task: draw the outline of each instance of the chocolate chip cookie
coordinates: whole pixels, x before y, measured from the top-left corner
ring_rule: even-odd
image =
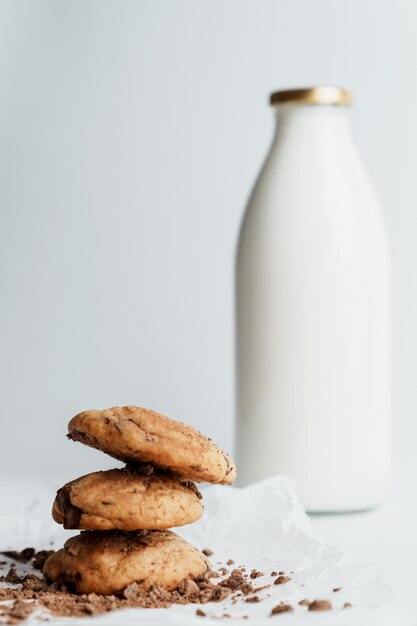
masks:
[[[58,490],[52,509],[53,519],[68,529],[107,530],[115,529],[129,531],[147,529],[160,530],[191,523],[200,518],[203,512],[201,497],[195,485],[175,477],[155,472],[151,466],[139,467],[130,469],[117,469],[91,473],[68,483]]]
[[[100,450],[118,459],[134,462],[148,462],[194,481],[225,484],[232,484],[236,476],[236,468],[233,460],[212,441],[192,427],[164,416],[152,410],[133,406],[107,408],[106,410],[88,410],[75,416],[68,424],[69,438]]]
[[[140,531],[133,533],[124,533],[117,531],[85,531],[68,540],[63,547],[48,558],[42,571],[48,581],[64,584],[70,589],[82,594],[94,593],[107,595],[119,592],[133,582],[137,582],[146,590],[155,583],[168,590],[176,589],[180,582],[188,578],[193,579],[203,574],[210,569],[210,564],[206,556],[171,531]]]

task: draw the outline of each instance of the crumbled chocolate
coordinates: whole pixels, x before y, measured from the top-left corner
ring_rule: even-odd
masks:
[[[290,581],[291,580],[290,577],[283,575],[279,575],[274,582],[274,585],[279,585],[284,584]]]
[[[264,575],[260,570],[252,569],[250,575],[246,574],[245,568],[241,566],[232,570],[226,578],[215,583],[211,580],[220,576],[219,572],[209,570],[194,580],[185,578],[175,591],[168,591],[156,584],[146,590],[136,581],[117,594],[107,596],[92,594],[77,595],[58,582],[51,584],[42,577],[32,573],[19,576],[14,567],[10,568],[6,576],[0,577],[1,581],[18,585],[19,588],[0,586],[0,602],[11,601],[9,605],[0,605],[0,623],[16,624],[24,619],[37,607],[46,609],[53,615],[72,618],[99,615],[113,610],[129,608],[166,608],[175,604],[205,604],[209,602],[220,602],[231,596],[233,603],[239,602],[258,603],[263,599],[257,595],[261,590],[271,586],[254,587],[250,581]],[[36,551],[32,549],[23,554],[12,552],[13,557],[17,560],[30,558],[37,567],[41,567],[53,550]],[[291,606],[281,603],[272,614],[293,610]],[[196,609],[196,614],[202,617],[207,615],[201,609]],[[227,575],[229,570],[221,568],[222,574]],[[228,618],[230,614],[224,613],[221,617]]]
[[[47,608],[54,615],[70,617],[80,617],[88,615],[96,615],[117,609],[132,608],[165,608],[175,604],[185,604],[194,603],[199,604],[222,601],[232,593],[232,589],[211,582],[210,578],[212,573],[208,572],[194,581],[190,579],[184,580],[175,591],[168,591],[156,584],[146,591],[136,582],[128,586],[124,591],[117,595],[102,596],[94,593],[79,595],[72,593],[56,582],[49,586],[46,580],[33,574],[18,576],[14,570],[10,574],[9,579],[16,583],[20,583],[21,588],[0,587],[0,601],[12,600],[23,604],[19,605],[19,615],[25,606],[28,615],[36,606]],[[12,624],[20,620],[13,608],[2,606],[2,617],[6,616]]]
[[[21,578],[18,576],[16,571],[14,567],[12,565],[9,570],[5,577],[4,576],[0,577],[0,581],[3,581],[7,583],[13,584],[17,584],[21,582]]]
[[[200,491],[198,489],[196,485],[192,481],[186,480],[181,479],[180,481],[182,485],[186,487],[195,493],[195,494],[200,500],[202,499],[202,495]]]
[[[8,619],[7,624],[15,624],[27,618],[35,607],[35,602],[28,602],[21,600],[15,600],[10,608],[7,609],[6,612]]]
[[[254,590],[252,584],[248,583],[243,573],[238,569],[234,569],[228,578],[220,583],[221,586],[226,587],[232,590],[239,590],[246,594],[251,592]]]
[[[36,569],[42,570],[45,562],[48,557],[56,551],[52,550],[44,550],[36,551],[33,547],[28,547],[21,551],[4,551],[0,553],[15,561],[20,562],[26,563],[33,559],[32,565]],[[6,565],[8,563],[5,561],[0,561],[0,566]],[[14,567],[15,563],[11,566]],[[5,582],[11,582],[10,580]]]
[[[53,550],[41,550],[37,552],[36,552],[34,556],[33,563],[32,563],[34,568],[42,571],[43,569],[44,564],[48,557],[55,553],[55,551]]]
[[[211,549],[207,548],[206,548],[202,550],[202,552],[205,556],[209,557],[213,555],[213,551]]]
[[[1,554],[7,557],[16,561],[25,563],[29,561],[34,557],[35,553],[35,549],[31,547],[27,547],[21,551],[13,551],[15,550],[7,551],[2,551]]]
[[[182,581],[178,587],[178,592],[183,595],[189,597],[195,596],[195,595],[199,593],[200,590],[196,582],[188,578]]]
[[[56,504],[59,511],[62,522],[65,529],[75,529],[79,528],[80,519],[83,513],[82,509],[79,508],[72,504],[70,497],[71,489],[71,483],[65,485],[57,491],[56,498]]]
[[[327,600],[315,600],[309,604],[308,610],[311,611],[320,611],[331,610],[332,608],[331,602]]]
[[[334,587],[332,591],[334,592],[338,592],[342,590],[342,587]]]
[[[43,591],[47,589],[48,585],[45,579],[39,577],[34,574],[29,573],[23,577],[22,582],[22,588],[26,590],[35,591]]]
[[[292,606],[288,604],[282,603],[280,603],[271,610],[271,612],[270,616],[271,616],[287,612],[291,612],[294,610]]]

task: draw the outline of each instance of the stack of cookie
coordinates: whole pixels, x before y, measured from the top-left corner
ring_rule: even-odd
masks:
[[[54,520],[68,529],[79,529],[84,531],[68,540],[63,547],[46,560],[43,571],[47,580],[59,582],[79,593],[114,594],[136,581],[145,589],[157,584],[168,590],[176,589],[183,580],[196,578],[211,568],[205,555],[168,529],[191,523],[200,518],[203,512],[200,493],[192,481],[225,484],[231,484],[237,475],[233,460],[211,440],[191,427],[144,408],[128,406],[80,413],[70,421],[68,437],[100,450],[126,463],[126,468],[94,472],[64,485],[57,493],[52,512]]]

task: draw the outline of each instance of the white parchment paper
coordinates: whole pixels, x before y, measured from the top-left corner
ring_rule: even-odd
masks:
[[[63,624],[117,625],[150,624],[157,626],[218,624],[220,619],[226,623],[248,617],[242,624],[291,624],[295,626],[320,622],[331,624],[375,624],[388,623],[393,593],[372,566],[348,563],[337,548],[314,537],[309,521],[296,494],[292,480],[286,477],[275,477],[243,489],[221,486],[210,487],[203,492],[205,513],[197,523],[174,530],[200,549],[209,548],[214,552],[210,559],[215,569],[233,558],[236,566],[245,565],[249,572],[254,568],[266,574],[252,582],[259,587],[272,583],[271,572],[284,570],[292,579],[283,585],[274,585],[259,593],[264,601],[257,603],[247,603],[243,600],[233,604],[229,598],[222,602],[202,605],[174,606],[168,609],[130,609],[85,619],[50,618],[52,622]],[[42,497],[46,498],[47,491],[24,508],[15,503],[15,514],[0,516],[0,549],[21,549],[28,546],[58,549],[73,532],[66,531],[54,523],[41,504]],[[334,607],[332,611],[313,613],[297,603],[304,599],[329,599]],[[292,604],[295,612],[270,617],[271,609],[281,601]],[[29,617],[28,624],[39,624],[37,617],[46,615],[39,612]],[[196,615],[196,608],[202,608],[206,614],[204,618]],[[343,609],[344,602],[350,602],[353,608]],[[52,501],[54,492],[52,487],[47,497]],[[343,587],[337,594],[332,590],[339,587]]]

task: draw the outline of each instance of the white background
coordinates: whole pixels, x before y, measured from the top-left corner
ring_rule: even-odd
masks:
[[[80,410],[130,403],[148,406],[197,426],[232,451],[233,445],[233,258],[243,206],[271,139],[273,120],[266,98],[273,89],[320,83],[339,83],[352,89],[356,98],[352,116],[355,138],[381,199],[392,241],[394,272],[393,364],[396,471],[414,456],[417,340],[416,229],[417,42],[414,31],[416,13],[414,1],[349,0],[150,0],[122,1],[0,0],[0,268],[1,328],[0,345],[2,471],[18,464],[23,471],[58,470],[72,479],[88,470],[113,465],[104,455],[65,441],[67,419]]]

